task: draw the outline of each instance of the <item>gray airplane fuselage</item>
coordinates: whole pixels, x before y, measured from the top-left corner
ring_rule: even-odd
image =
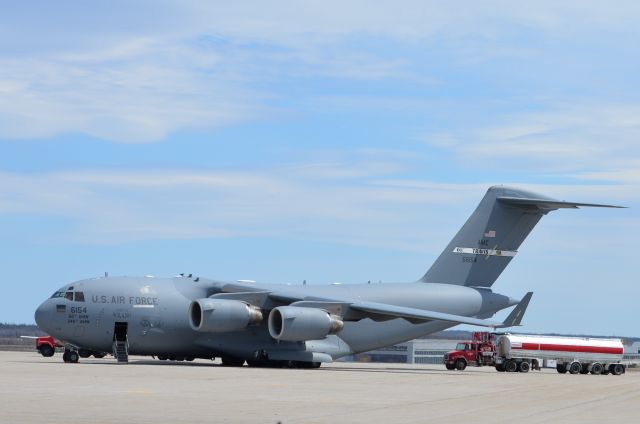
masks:
[[[301,350],[300,342],[284,342],[273,339],[268,332],[266,321],[242,331],[218,333],[201,333],[190,328],[188,311],[191,302],[217,293],[220,283],[201,279],[197,282],[187,277],[164,278],[106,277],[79,281],[62,287],[57,293],[82,293],[84,301],[71,300],[63,296],[53,297],[45,301],[36,311],[35,318],[40,328],[57,338],[75,346],[96,351],[111,352],[116,322],[127,322],[128,329],[129,353],[142,355],[165,355],[209,358],[224,355],[249,358],[258,350]],[[282,289],[306,299],[364,300],[476,317],[489,317],[498,311],[516,304],[517,300],[483,289],[452,285],[425,283],[387,283],[381,284],[288,285],[257,285],[255,289],[275,291]],[[378,348],[451,327],[456,324],[441,321],[413,324],[400,317],[377,322],[369,319],[346,323],[340,333],[323,339],[304,342],[306,349],[328,354],[333,358]]]
[[[66,343],[69,351],[65,359],[75,363],[78,356],[73,349],[97,352],[113,352],[118,360],[127,360],[128,353],[166,357],[203,358],[222,357],[223,363],[236,364],[249,360],[277,363],[283,361],[306,365],[330,361],[339,357],[391,345],[445,329],[461,323],[495,328],[519,325],[533,293],[527,293],[520,301],[493,292],[490,288],[517,253],[520,245],[542,217],[553,210],[586,206],[609,207],[615,206],[560,201],[522,189],[494,185],[487,191],[475,210],[420,280],[412,283],[305,285],[263,284],[247,281],[228,282],[182,276],[173,278],[133,277],[109,277],[83,280],[64,286],[38,308],[34,316],[40,328]],[[502,324],[488,321],[496,312],[517,304]]]

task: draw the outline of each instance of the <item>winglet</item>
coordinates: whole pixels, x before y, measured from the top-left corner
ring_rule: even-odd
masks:
[[[497,328],[502,328],[515,326],[519,326],[533,294],[533,292],[528,292],[521,300],[504,321],[501,325],[495,327]]]

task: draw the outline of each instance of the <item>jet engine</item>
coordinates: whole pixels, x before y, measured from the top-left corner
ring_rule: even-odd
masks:
[[[268,322],[268,326],[270,334],[275,340],[290,341],[297,341],[316,340],[325,338],[328,334],[334,334],[342,330],[344,324],[340,317],[331,314],[324,310],[313,308],[290,306],[281,306],[273,309],[269,315]]]
[[[193,301],[189,308],[189,322],[192,329],[201,332],[224,332],[239,331],[245,329],[247,326],[259,324],[262,320],[263,316],[259,308],[241,301],[236,300],[203,298]]]

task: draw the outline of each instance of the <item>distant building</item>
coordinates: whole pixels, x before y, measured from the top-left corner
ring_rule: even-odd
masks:
[[[630,364],[640,364],[640,342],[635,342],[630,345],[625,345],[625,350],[624,357],[623,361]]]
[[[443,364],[443,354],[455,349],[456,344],[461,340],[443,339],[418,339],[402,343],[355,355],[348,356],[344,360],[348,361],[369,362],[432,364]]]

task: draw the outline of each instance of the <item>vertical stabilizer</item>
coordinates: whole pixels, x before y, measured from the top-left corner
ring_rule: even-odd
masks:
[[[541,218],[550,211],[562,208],[576,208],[580,206],[613,207],[617,206],[568,202],[560,201],[528,191],[504,186],[494,186],[489,189],[476,209],[420,281],[424,282],[483,287],[490,287],[500,275],[516,254],[521,244]]]

